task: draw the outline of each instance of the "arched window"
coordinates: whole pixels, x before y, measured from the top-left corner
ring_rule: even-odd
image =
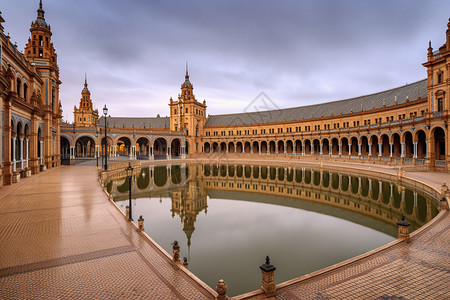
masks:
[[[26,83],[24,83],[23,89],[24,99],[26,103],[27,100],[27,93],[28,87]]]
[[[17,80],[17,93],[19,98],[21,95],[20,90],[21,92],[21,81],[18,77]]]

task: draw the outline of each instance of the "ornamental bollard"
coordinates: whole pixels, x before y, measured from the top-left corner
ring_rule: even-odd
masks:
[[[144,230],[144,218],[141,216],[143,215],[141,215],[138,220],[138,225],[139,231],[143,232]]]
[[[441,199],[440,203],[440,207],[441,211],[449,210],[449,205],[446,197],[445,197]]]
[[[129,213],[129,206],[127,204],[126,208],[125,217],[126,218],[128,219]]]
[[[449,196],[450,192],[448,186],[447,187],[446,183],[442,183],[444,184],[441,187],[441,197],[445,197]]]
[[[187,257],[183,257],[183,263],[182,263],[185,268],[187,269],[188,267],[188,261]]]
[[[398,239],[403,239],[408,243],[410,242],[409,227],[411,225],[407,220],[406,222],[405,217],[403,213],[402,216],[402,220],[397,222],[398,228]]]
[[[172,244],[173,252],[173,262],[178,263],[180,263],[180,246],[178,245],[178,241],[175,240]]]
[[[272,265],[270,264],[270,260],[269,256],[266,256],[266,263],[260,266],[260,268],[262,271],[262,280],[261,287],[266,297],[270,297],[276,294],[276,287],[274,283],[274,271],[277,269]]]
[[[227,285],[224,281],[223,279],[220,279],[216,287],[216,292],[217,290],[218,295],[216,298],[216,300],[224,300],[229,299],[226,295],[226,293],[228,289]]]

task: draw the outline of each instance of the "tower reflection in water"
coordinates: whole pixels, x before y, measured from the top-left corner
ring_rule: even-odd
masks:
[[[259,288],[260,278],[258,267],[265,255],[269,254],[277,268],[276,281],[281,282],[316,270],[358,255],[394,240],[397,233],[396,223],[404,213],[414,231],[438,214],[437,200],[421,191],[386,180],[354,175],[343,172],[297,167],[279,166],[196,164],[149,166],[136,171],[132,187],[134,211],[138,215],[143,215],[146,221],[145,227],[148,234],[171,254],[170,243],[174,240],[185,241],[181,256],[188,256],[190,270],[213,288],[219,279],[225,277],[229,287],[229,295],[243,293]],[[125,210],[128,194],[128,184],[124,178],[115,178],[108,183],[108,190],[120,208]]]

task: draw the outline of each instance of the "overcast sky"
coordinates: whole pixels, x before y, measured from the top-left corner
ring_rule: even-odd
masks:
[[[61,82],[60,91],[64,119],[72,122],[74,104],[78,107],[86,71],[93,104],[100,112],[105,103],[111,116],[164,116],[169,114],[168,104],[170,96],[176,99],[185,75],[185,62],[189,61],[189,73],[197,100],[207,99],[207,114],[242,112],[263,91],[277,107],[286,108],[349,98],[377,92],[420,80],[426,78],[426,70],[421,64],[425,62],[429,39],[435,50],[445,42],[445,32],[450,14],[450,0],[426,0],[301,0],[290,1],[238,0],[185,1],[165,0],[42,0],[46,20],[53,32],[52,40],[57,51]],[[22,51],[30,34],[30,25],[37,17],[38,0],[3,0],[0,9],[5,20],[4,27]]]

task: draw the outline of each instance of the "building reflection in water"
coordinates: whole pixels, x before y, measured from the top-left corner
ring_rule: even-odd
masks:
[[[183,228],[190,246],[197,216],[202,211],[207,212],[207,197],[260,202],[305,209],[345,219],[383,232],[396,237],[396,223],[404,213],[407,220],[412,224],[411,229],[413,231],[429,221],[438,213],[437,200],[422,191],[390,181],[334,171],[321,170],[302,167],[244,165],[192,164],[151,166],[137,170],[133,178],[132,193],[134,199],[167,196],[171,198],[171,210],[172,216],[178,215],[183,223]],[[116,201],[126,200],[128,196],[128,184],[125,178],[118,178],[108,182],[108,190]]]

